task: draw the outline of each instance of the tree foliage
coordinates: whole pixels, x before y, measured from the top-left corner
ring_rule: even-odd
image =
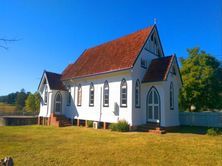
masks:
[[[181,59],[181,63],[182,65],[181,69],[181,73],[183,81],[183,86],[180,93],[180,105],[184,108],[190,110],[192,104],[195,106],[197,111],[208,109],[218,109],[222,108],[222,96],[220,95],[222,92],[222,70],[221,63],[216,59],[212,56],[204,51],[203,51],[198,48],[194,48],[192,49],[188,49],[188,53],[189,55],[187,59]]]
[[[20,111],[24,108],[25,104],[25,101],[30,93],[29,91],[27,94],[23,88],[17,95],[16,98],[16,108],[19,112]]]
[[[28,112],[39,112],[40,106],[40,95],[36,92],[37,93],[33,94],[30,93],[25,102],[25,110]]]
[[[25,110],[29,112],[34,112],[36,110],[35,107],[36,106],[35,103],[35,96],[34,95],[30,93],[25,102]]]
[[[35,103],[36,111],[39,112],[40,111],[40,107],[41,97],[39,93],[37,92],[36,91],[34,95],[35,97]]]

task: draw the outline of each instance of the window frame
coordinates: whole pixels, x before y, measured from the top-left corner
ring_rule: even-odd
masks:
[[[109,107],[109,84],[107,80],[104,82],[104,85],[103,85],[103,107]],[[108,91],[108,94],[107,95],[108,97],[107,97],[108,99],[105,99],[105,90],[107,90]],[[108,103],[105,103],[106,100],[108,101]],[[107,88],[107,89],[106,88]]]
[[[136,80],[135,89],[135,106],[136,108],[140,108],[141,106],[141,85],[139,79]],[[136,94],[138,91],[138,95]],[[138,103],[136,102],[138,99]]]
[[[174,89],[173,82],[171,82],[170,85],[170,98],[169,96],[170,100],[170,110],[174,110]]]
[[[120,86],[120,107],[127,107],[127,101],[128,97],[127,96],[128,96],[127,87],[127,82],[125,78],[123,79],[122,80]],[[126,104],[123,104],[123,95],[124,93],[126,95],[125,99],[124,100],[126,100]],[[126,91],[127,92],[123,93],[123,89],[126,89]],[[126,86],[125,87],[125,88],[122,87]]]
[[[62,113],[62,94],[59,91],[56,93],[56,95],[55,95],[55,113]],[[59,112],[57,112],[56,108],[57,108],[57,104],[59,104],[60,111]],[[58,95],[60,97],[60,100],[57,100]],[[61,112],[60,111],[61,111]]]
[[[48,103],[48,88],[47,84],[45,84],[44,97],[44,105],[47,105]]]
[[[68,87],[67,90],[68,88],[68,93],[66,106],[71,106],[71,97],[72,99],[71,92],[71,87],[69,85]]]
[[[92,107],[94,106],[95,95],[95,91],[93,82],[91,82],[89,88],[89,106]],[[92,100],[93,101],[91,104],[91,94],[92,96],[93,97]],[[91,92],[92,92],[93,93],[91,93]]]
[[[82,88],[81,84],[79,84],[77,90],[77,106],[81,106],[82,104]]]
[[[141,57],[141,61],[140,66],[145,69],[147,69],[148,65],[147,64],[147,60],[142,58]],[[143,63],[144,63],[144,64],[143,65]]]

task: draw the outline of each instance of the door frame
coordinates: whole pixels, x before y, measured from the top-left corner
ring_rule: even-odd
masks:
[[[147,94],[146,101],[146,122],[149,123],[149,122],[153,123],[157,123],[161,124],[161,99],[158,91],[156,87],[154,86],[152,86],[149,90]],[[149,99],[149,95],[152,90],[153,90],[157,93],[159,104],[158,108],[159,106],[158,113],[158,119],[156,120],[155,121],[153,117],[152,121],[150,118],[149,120],[149,111],[148,113],[149,109],[148,111],[149,104],[148,99]],[[153,115],[154,117],[154,114]]]
[[[54,101],[54,105],[55,109],[54,107],[54,113],[58,115],[62,114],[62,94],[58,91],[55,96]],[[57,95],[60,95],[61,98],[61,102],[60,105],[61,103],[60,108],[60,112],[56,112],[56,99]]]

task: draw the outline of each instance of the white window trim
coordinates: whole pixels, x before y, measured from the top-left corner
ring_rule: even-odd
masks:
[[[47,84],[45,84],[44,97],[44,104],[47,105],[48,101],[48,88]]]
[[[123,107],[127,107],[127,94],[128,96],[127,92],[128,94],[127,89],[127,81],[124,79],[122,79],[120,87],[120,106]],[[121,91],[124,89],[126,89],[126,92],[124,93]],[[126,97],[124,98],[122,98],[123,94],[126,94]],[[126,104],[121,102],[124,100],[126,100]]]
[[[82,87],[80,83],[77,88],[77,106],[81,106],[82,104]]]
[[[109,84],[107,80],[104,82],[103,93],[103,106],[105,107],[109,107]],[[108,99],[105,98],[105,91],[108,91],[108,96],[107,94],[108,98]],[[107,99],[108,103],[105,102]]]
[[[94,97],[95,97],[95,92],[94,92],[95,90],[94,90],[94,84],[93,83],[91,83],[89,88],[89,106],[94,106]],[[93,96],[93,99],[91,100],[91,96]],[[91,93],[91,92],[93,92]],[[92,103],[91,102],[92,101]],[[93,93],[93,94],[92,94]]]

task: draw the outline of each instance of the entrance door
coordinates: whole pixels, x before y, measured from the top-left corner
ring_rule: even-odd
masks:
[[[146,110],[147,114],[147,122],[155,122],[159,123],[160,121],[160,98],[158,93],[156,89],[157,88],[152,87],[147,95],[147,112]]]
[[[62,112],[62,97],[60,93],[58,92],[55,97],[55,113],[57,114],[61,114]]]

